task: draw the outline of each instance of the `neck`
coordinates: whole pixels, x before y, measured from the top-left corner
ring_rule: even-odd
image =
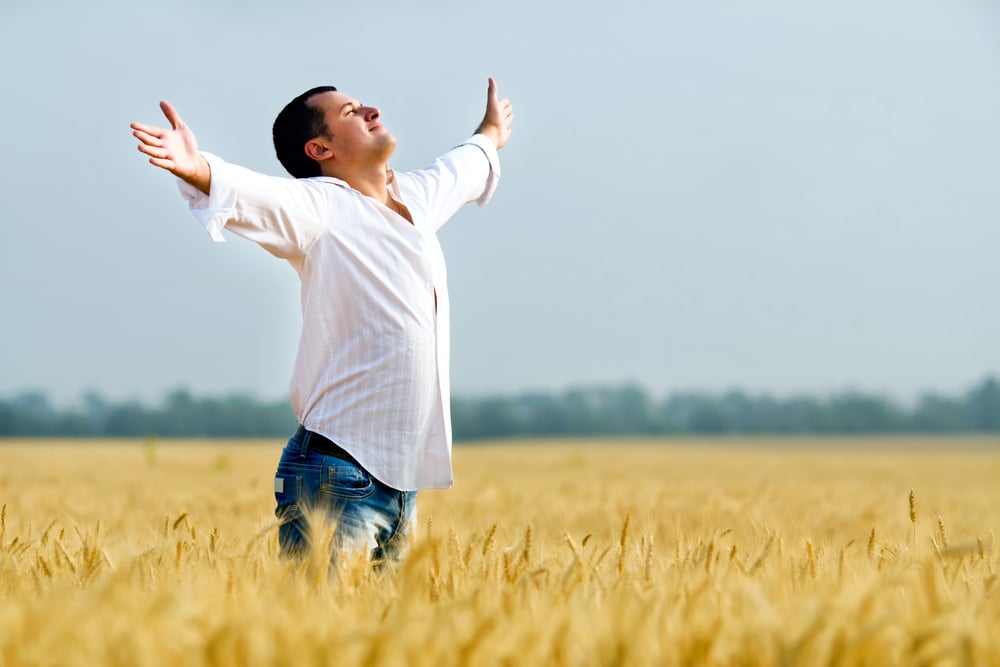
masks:
[[[388,191],[387,178],[388,170],[386,164],[375,164],[368,168],[352,170],[345,174],[345,170],[324,170],[324,175],[334,177],[344,181],[352,188],[365,195],[384,203],[388,200]]]

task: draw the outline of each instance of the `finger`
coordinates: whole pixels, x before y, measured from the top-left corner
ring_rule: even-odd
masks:
[[[153,165],[164,169],[173,173],[175,171],[176,167],[175,163],[171,160],[166,159],[150,158],[149,163]]]
[[[160,107],[164,115],[170,123],[172,128],[176,130],[176,129],[184,124],[179,114],[173,106],[165,100],[160,102]]]
[[[160,137],[164,134],[165,130],[162,128],[151,126],[141,123],[134,122],[130,124],[130,128],[136,131],[140,131],[152,136],[156,136]]]
[[[162,146],[163,142],[160,137],[141,130],[135,130],[132,135],[144,144],[158,146]]]
[[[488,77],[488,100],[495,102],[497,99],[497,85],[493,77]]]
[[[161,147],[151,146],[143,144],[139,144],[137,148],[140,152],[155,158],[166,159],[170,157],[170,153],[168,150]]]

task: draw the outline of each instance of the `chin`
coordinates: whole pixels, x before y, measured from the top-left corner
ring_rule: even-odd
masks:
[[[376,151],[387,159],[391,156],[394,151],[397,144],[396,138],[390,133],[387,130],[386,132],[378,136],[378,141],[376,145]]]

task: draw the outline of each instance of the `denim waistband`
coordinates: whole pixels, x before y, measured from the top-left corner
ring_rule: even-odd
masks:
[[[324,436],[315,432],[310,431],[301,425],[299,425],[292,439],[300,443],[300,453],[303,457],[310,450],[335,457],[355,464],[361,467],[359,463],[345,450],[335,443]]]

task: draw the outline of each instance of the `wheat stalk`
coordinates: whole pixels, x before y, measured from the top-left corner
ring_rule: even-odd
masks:
[[[482,551],[482,556],[485,557],[487,553],[493,546],[497,531],[498,527],[498,523],[495,522],[491,527],[483,544]]]
[[[631,516],[628,512],[625,518],[620,537],[619,544],[619,556],[617,569],[620,577],[624,573],[625,561],[627,551],[628,539],[628,534]]]
[[[943,547],[946,548],[949,546],[949,541],[945,525],[942,518],[938,515],[937,521],[938,533],[938,537]]]

